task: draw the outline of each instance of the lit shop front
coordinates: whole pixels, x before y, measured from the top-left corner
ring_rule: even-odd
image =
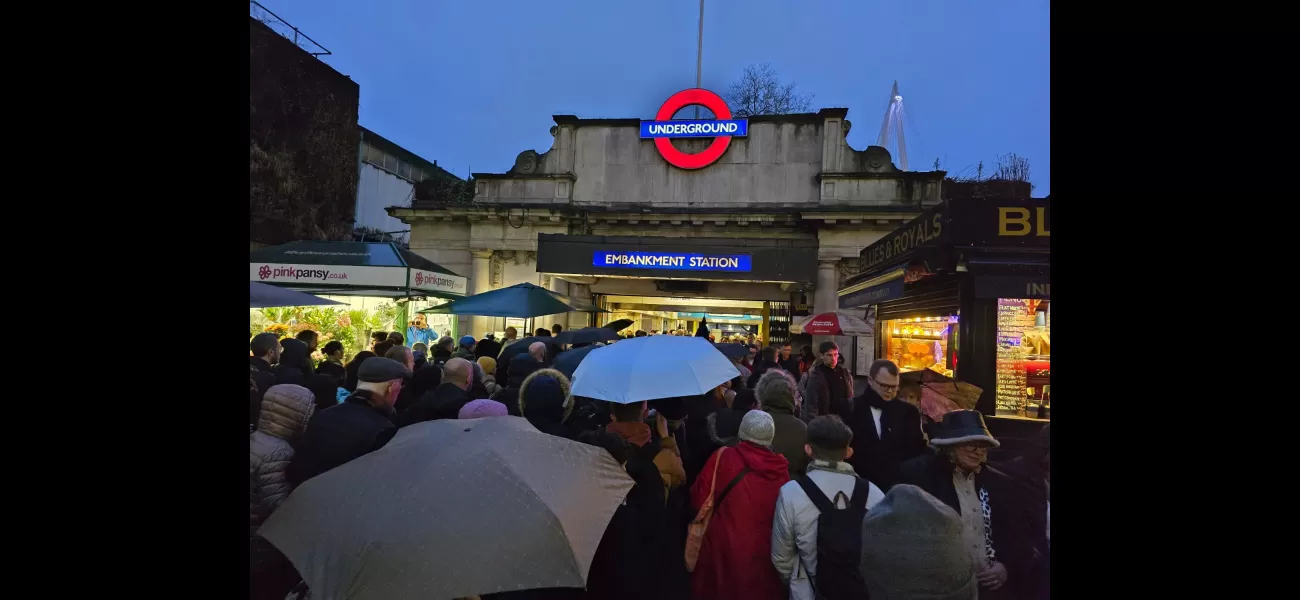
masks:
[[[816,240],[743,238],[589,236],[561,234],[538,234],[538,271],[586,287],[596,305],[610,312],[594,316],[594,325],[603,325],[613,320],[630,319],[636,324],[628,330],[694,332],[703,321],[717,340],[756,336],[768,343],[788,342],[792,298],[802,289],[811,288],[817,269],[817,244]]]
[[[877,322],[873,356],[892,360],[904,371],[928,369],[983,388],[976,408],[988,416],[1010,420],[1050,420],[1050,207],[1048,199],[1008,200],[946,201],[860,252],[861,273],[847,281],[838,293],[840,309],[863,310]]]

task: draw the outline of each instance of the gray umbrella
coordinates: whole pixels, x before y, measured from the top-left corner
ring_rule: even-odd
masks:
[[[558,587],[585,587],[588,571],[605,528],[634,482],[606,450],[539,432],[521,417],[495,417],[471,420],[438,420],[404,427],[385,447],[302,483],[258,531],[291,560],[318,600],[387,600],[401,598],[448,599],[506,591]]]

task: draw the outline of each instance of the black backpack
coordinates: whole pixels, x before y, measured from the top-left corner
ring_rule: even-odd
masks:
[[[812,579],[812,585],[816,599],[822,600],[857,600],[867,598],[865,583],[860,571],[863,521],[867,512],[866,505],[870,487],[867,480],[857,477],[847,509],[838,509],[808,476],[802,475],[795,479],[820,512],[817,525],[817,570]]]

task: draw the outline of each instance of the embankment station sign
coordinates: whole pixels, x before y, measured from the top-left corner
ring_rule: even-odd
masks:
[[[688,271],[709,271],[748,272],[752,270],[751,255],[711,255],[688,253],[613,252],[609,251],[595,251],[593,258],[593,266],[607,268],[625,268],[658,269]]]

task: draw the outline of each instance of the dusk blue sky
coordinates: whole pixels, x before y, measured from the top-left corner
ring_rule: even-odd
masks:
[[[523,149],[549,150],[552,115],[650,118],[669,94],[694,86],[698,0],[258,0],[334,53],[323,60],[360,84],[360,124],[463,177],[469,172],[505,172]],[[951,175],[975,175],[975,165],[983,159],[987,173],[999,155],[1012,152],[1029,159],[1036,197],[1050,193],[1049,1],[1043,0],[706,0],[703,87],[723,93],[746,65],[766,62],[813,99],[812,108],[847,107],[853,125],[848,142],[858,150],[876,142],[892,82],[898,80],[909,120],[905,131],[912,170],[930,170],[936,157]]]

